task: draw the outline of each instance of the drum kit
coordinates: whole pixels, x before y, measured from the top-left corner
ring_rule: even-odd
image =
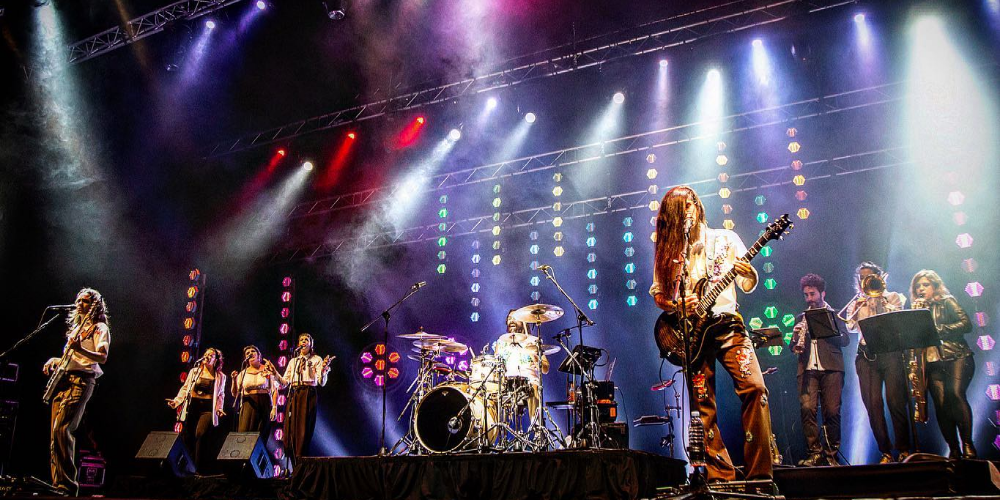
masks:
[[[541,451],[566,447],[566,438],[543,404],[542,373],[548,362],[545,356],[557,354],[563,348],[541,344],[540,325],[558,319],[564,314],[560,307],[536,303],[513,311],[510,318],[534,327],[534,335],[508,333],[500,336],[494,344],[493,353],[488,344],[478,356],[466,345],[447,337],[422,331],[397,336],[413,342],[413,353],[407,357],[421,366],[408,390],[411,398],[397,420],[408,417],[408,431],[393,447],[390,453],[418,455],[446,453],[471,453],[517,451]],[[447,356],[472,354],[467,370],[463,365],[451,366],[443,362]]]

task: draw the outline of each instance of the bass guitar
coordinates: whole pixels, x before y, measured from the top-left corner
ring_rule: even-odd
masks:
[[[683,326],[680,314],[664,312],[657,319],[654,329],[654,336],[661,355],[677,366],[683,366],[686,359],[685,346],[683,335],[684,330],[691,332],[688,342],[694,361],[700,359],[705,346],[705,332],[719,321],[719,317],[712,314],[711,309],[722,292],[733,283],[737,275],[735,267],[722,277],[720,281],[710,285],[708,278],[703,278],[696,283],[693,293],[700,299],[696,311],[683,320],[688,324]],[[788,214],[784,214],[769,225],[742,258],[748,262],[753,259],[768,242],[778,239],[792,226]]]

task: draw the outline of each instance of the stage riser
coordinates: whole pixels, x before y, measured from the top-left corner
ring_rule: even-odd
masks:
[[[1000,495],[1000,489],[990,481],[991,464],[987,461],[972,460],[968,461],[945,461],[856,466],[800,468],[780,468],[775,470],[775,480],[782,495],[789,499],[842,498],[874,498],[923,497],[969,495]]]

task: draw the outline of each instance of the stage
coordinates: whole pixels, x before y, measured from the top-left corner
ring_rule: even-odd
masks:
[[[224,476],[181,478],[120,477],[106,494],[110,498],[194,498],[295,500],[319,498],[348,499],[498,499],[631,499],[664,497],[663,488],[682,484],[685,480],[685,464],[678,460],[638,451],[601,450],[597,451],[561,451],[531,454],[308,458],[304,459],[290,480],[262,480],[228,478]],[[893,464],[828,467],[780,467],[775,470],[775,480],[780,494],[789,499],[842,498],[925,498],[1000,497],[1000,475],[995,463],[983,460],[946,461],[945,460]]]

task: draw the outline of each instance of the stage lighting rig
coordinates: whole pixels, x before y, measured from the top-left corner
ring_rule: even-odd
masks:
[[[328,17],[332,20],[338,21],[343,19],[346,17],[345,0],[325,0],[321,2],[325,10]]]

